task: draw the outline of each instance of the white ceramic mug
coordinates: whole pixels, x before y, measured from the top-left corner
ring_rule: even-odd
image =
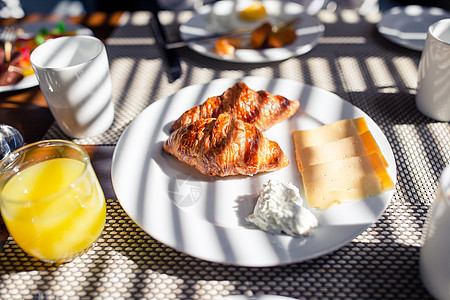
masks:
[[[30,60],[38,80],[40,88],[57,123],[64,133],[73,138],[80,138],[98,135],[107,130],[111,125],[114,119],[114,106],[112,102],[112,86],[107,55],[104,44],[96,37],[79,35],[63,37],[49,40],[35,49],[30,56]]]
[[[436,195],[436,198],[429,213],[424,227],[423,238],[423,246],[420,255],[420,265],[421,277],[423,282],[431,294],[438,299],[450,299],[450,165],[442,173]]]
[[[441,121],[450,121],[450,19],[443,19],[433,24],[429,27],[425,44],[419,64],[419,75],[416,99],[416,105],[421,112],[431,118]]]

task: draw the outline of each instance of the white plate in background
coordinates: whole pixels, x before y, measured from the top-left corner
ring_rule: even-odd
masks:
[[[296,25],[295,30],[298,38],[292,43],[279,48],[271,48],[259,50],[247,49],[236,49],[234,55],[228,56],[222,56],[215,53],[214,48],[215,40],[189,43],[189,47],[195,51],[209,57],[221,60],[242,63],[258,63],[280,61],[309,52],[315,47],[324,33],[325,27],[314,17],[307,14],[303,6],[294,2],[274,0],[261,0],[268,14],[268,20],[273,25],[292,20],[296,17],[301,16],[301,21]],[[183,40],[188,40],[196,37],[205,36],[216,33],[238,28],[255,28],[263,22],[247,22],[240,19],[238,15],[240,11],[249,6],[254,1],[250,0],[235,1],[233,0],[223,0],[210,5],[206,5],[200,8],[194,16],[184,24],[180,26],[180,35]]]
[[[20,35],[19,38],[27,39],[36,36],[45,27],[49,32],[59,27],[57,22],[39,22],[25,22],[21,24],[24,33]],[[20,90],[33,87],[39,84],[34,74],[25,77],[21,80],[15,84],[4,86],[0,86],[0,93],[3,92],[13,91]],[[76,32],[77,35],[93,35],[93,32],[89,28],[76,24],[64,23],[66,32]]]
[[[422,51],[424,46],[429,26],[442,19],[450,18],[450,12],[440,8],[432,7],[427,7],[416,5],[409,5],[411,6],[399,7],[394,7],[384,13],[382,19],[377,25],[377,29],[384,37],[397,44],[413,50]]]

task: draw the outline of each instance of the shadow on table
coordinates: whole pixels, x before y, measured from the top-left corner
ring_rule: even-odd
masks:
[[[126,214],[116,200],[107,200],[107,223],[103,234],[94,248],[83,256],[61,266],[53,266],[29,257],[13,242],[9,241],[0,255],[0,276],[28,271],[35,278],[39,274],[36,287],[28,287],[33,295],[50,295],[55,292],[55,287],[63,288],[69,279],[83,282],[79,295],[90,297],[98,296],[103,289],[102,284],[113,276],[125,276],[129,278],[128,290],[131,298],[142,298],[151,293],[150,285],[156,274],[177,278],[176,297],[188,299],[194,295],[199,285],[209,282],[228,287],[224,291],[231,294],[241,293],[252,294],[276,294],[288,296],[321,296],[321,286],[326,285],[329,290],[335,291],[334,297],[344,297],[370,298],[387,295],[391,292],[401,290],[406,296],[410,290],[415,293],[408,296],[426,299],[431,298],[422,286],[418,266],[419,248],[399,243],[394,233],[389,236],[390,241],[366,242],[364,235],[338,250],[310,261],[282,266],[258,268],[231,266],[204,261],[181,253],[158,242],[141,230]],[[277,286],[281,282],[291,282],[290,286]],[[390,230],[378,227],[373,230]]]

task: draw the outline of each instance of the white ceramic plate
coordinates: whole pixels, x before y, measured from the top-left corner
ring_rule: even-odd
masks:
[[[272,48],[260,50],[244,49],[237,49],[233,55],[229,56],[222,56],[215,54],[214,47],[215,40],[189,43],[189,47],[195,51],[204,55],[221,60],[244,63],[257,63],[279,61],[303,54],[314,48],[324,33],[324,25],[319,22],[316,18],[306,14],[303,6],[297,3],[293,2],[274,0],[261,0],[268,14],[268,20],[273,25],[286,21],[292,20],[301,14],[301,20],[296,26],[297,39],[293,43],[280,48]],[[179,27],[182,40],[188,40],[196,37],[209,35],[213,33],[225,31],[238,28],[255,28],[263,22],[246,22],[241,20],[238,16],[239,12],[250,5],[254,1],[250,0],[235,1],[231,0],[223,0],[210,5],[206,5],[200,8],[197,14],[187,22]]]
[[[19,37],[24,38],[30,38],[37,35],[43,27],[50,31],[58,27],[58,23],[54,22],[24,22],[22,26],[24,33]],[[30,75],[25,77],[20,81],[15,84],[11,85],[4,86],[0,86],[0,93],[3,92],[13,91],[20,90],[33,87],[39,85],[35,75]],[[88,28],[75,24],[65,24],[66,31],[70,32],[75,31],[78,36],[83,34],[88,35],[93,35],[93,32]]]
[[[170,126],[184,111],[204,102],[208,97],[220,95],[238,80],[232,79],[218,79],[206,84],[189,86],[169,97],[158,101],[146,108],[125,130],[116,146],[112,163],[112,181],[119,202],[132,219],[154,238],[173,248],[199,258],[216,262],[246,266],[271,266],[303,261],[328,253],[348,243],[374,223],[384,211],[393,195],[393,191],[386,192],[379,196],[333,207],[323,212],[319,217],[319,225],[309,236],[296,238],[285,235],[273,235],[253,228],[245,221],[245,217],[252,213],[259,190],[270,178],[292,183],[303,191],[300,175],[296,166],[292,132],[299,129],[309,129],[339,120],[364,116],[372,133],[389,163],[389,175],[396,181],[396,167],[392,150],[380,129],[366,114],[333,93],[286,79],[270,79],[259,77],[246,77],[241,79],[251,88],[285,96],[290,99],[299,99],[301,103],[300,110],[291,118],[278,124],[263,133],[266,137],[277,142],[291,161],[289,166],[275,172],[258,174],[251,177],[235,176],[225,178],[205,176],[167,153],[161,148],[169,135]]]
[[[11,85],[0,86],[0,93],[3,92],[13,91],[20,90],[33,87],[38,85],[38,83],[37,79],[34,74],[24,77],[23,79],[16,83]]]
[[[426,7],[415,5],[409,5],[411,6],[399,7],[395,7],[385,12],[381,20],[377,25],[378,31],[389,40],[397,44],[413,50],[422,51],[425,43],[428,27],[432,24],[444,18],[450,18],[450,12],[447,11],[440,8],[430,7]]]
[[[26,38],[30,38],[37,35],[44,27],[49,31],[51,31],[58,28],[58,22],[36,21],[38,22],[26,22],[21,25],[24,31],[23,35],[20,37]],[[64,23],[65,30],[68,32],[76,32],[77,35],[93,35],[93,32],[88,28],[77,24],[69,23]]]

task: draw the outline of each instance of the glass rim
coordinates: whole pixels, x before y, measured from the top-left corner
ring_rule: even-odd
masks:
[[[105,49],[105,45],[101,40],[94,36],[86,35],[76,35],[72,36],[63,36],[51,39],[40,45],[33,50],[30,55],[30,61],[33,67],[38,68],[44,70],[51,70],[58,71],[88,64],[90,63],[99,57]],[[64,41],[69,39],[88,40],[93,41],[100,47],[98,51],[87,60],[76,64],[65,66],[56,66],[52,67],[43,65],[40,60],[37,61],[36,57],[40,52],[45,51],[50,47],[52,43],[64,43]]]
[[[442,26],[442,24],[446,23],[450,23],[450,18],[446,18],[437,21],[429,26],[428,29],[428,35],[429,35],[436,40],[444,44],[449,45],[450,45],[450,41],[446,40],[443,40],[440,35],[438,35],[436,31],[438,26]],[[450,27],[450,24],[447,25]]]
[[[6,197],[3,194],[3,186],[0,190],[0,206],[5,202],[12,204],[19,204],[21,205],[31,203],[40,203],[48,201],[64,193],[75,185],[75,186],[80,182],[87,172],[90,161],[89,155],[87,153],[80,145],[70,141],[58,139],[53,139],[51,140],[44,140],[28,144],[15,150],[6,156],[0,163],[0,175],[4,175],[4,168],[8,168],[9,171],[20,155],[30,150],[30,149],[60,145],[64,145],[72,148],[78,151],[82,154],[82,161],[84,165],[83,169],[77,177],[69,184],[62,189],[54,193],[42,198],[29,200]],[[5,183],[20,172],[13,170],[14,175],[8,177]],[[48,160],[46,158],[40,162]]]

